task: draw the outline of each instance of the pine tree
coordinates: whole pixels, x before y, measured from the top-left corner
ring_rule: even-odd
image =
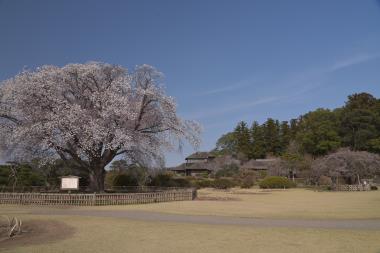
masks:
[[[279,136],[280,132],[280,125],[278,120],[275,121],[274,119],[270,118],[265,122],[264,127],[264,132],[266,149],[267,153],[269,153],[273,155],[276,155],[280,154],[280,140]]]
[[[298,118],[280,122],[271,118],[261,125],[256,121],[253,122],[252,127],[248,130],[246,122],[240,122],[234,131],[223,136],[218,140],[217,147],[217,151],[236,154],[243,154],[247,158],[263,158],[268,154],[284,156],[291,142],[299,146],[303,154],[308,154],[314,156],[326,155],[340,147],[348,147],[352,150],[357,150],[368,151],[380,154],[380,100],[367,93],[360,93],[349,96],[345,106],[337,108],[333,111],[326,109],[317,109],[300,116]]]
[[[266,153],[265,142],[264,129],[262,126],[261,127],[257,121],[254,121],[251,128],[252,149],[252,158],[257,159],[261,158],[265,158]]]
[[[298,129],[298,120],[296,119],[291,119],[290,122],[290,138],[294,140],[296,136]]]
[[[287,121],[282,121],[280,128],[280,139],[281,153],[284,153],[288,146],[291,139],[291,130]]]
[[[247,126],[247,123],[243,121],[242,121],[240,122],[239,122],[234,131],[235,138],[237,146],[237,152],[242,154],[247,157],[245,158],[250,158],[251,156],[251,147],[250,132]]]
[[[377,111],[377,100],[372,95],[365,93],[361,93],[359,94],[354,94],[348,97],[348,100],[341,113],[341,133],[343,141],[343,145],[348,146],[353,150],[369,150],[373,146],[374,140],[380,136],[379,126],[380,119],[379,114]]]

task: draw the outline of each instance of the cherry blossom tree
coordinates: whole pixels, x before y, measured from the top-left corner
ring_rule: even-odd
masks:
[[[316,182],[321,176],[328,176],[332,178],[334,185],[339,177],[343,177],[347,181],[351,183],[356,183],[360,184],[360,178],[371,178],[380,175],[380,155],[374,154],[364,151],[352,151],[346,148],[342,148],[336,152],[323,157],[317,159],[313,162],[312,167],[312,176]]]
[[[171,150],[182,145],[184,139],[194,146],[199,145],[200,126],[197,122],[180,119],[176,112],[176,104],[173,98],[166,95],[162,83],[163,75],[153,67],[146,65],[138,66],[131,74],[124,67],[96,62],[83,64],[70,64],[63,67],[51,66],[43,66],[33,71],[24,71],[0,85],[0,136],[2,153],[18,161],[37,157],[46,159],[55,158],[73,161],[89,174],[91,190],[104,191],[105,168],[116,156],[123,155],[132,160],[151,165],[160,160],[165,150]]]

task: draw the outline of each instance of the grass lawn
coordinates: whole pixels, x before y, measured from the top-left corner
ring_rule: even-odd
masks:
[[[115,218],[79,217],[56,216],[52,217],[46,216],[35,217],[21,216],[25,220],[31,219],[46,220],[52,219],[63,222],[74,228],[74,234],[67,239],[59,241],[0,250],[5,253],[21,253],[25,252],[32,253],[57,252],[78,253],[89,252],[93,253],[116,252],[129,252],[133,253],[148,252],[166,253],[189,252],[193,253],[198,252],[216,253],[223,252],[310,252],[380,252],[380,231],[363,231],[308,229],[266,228],[254,228],[250,227],[189,224],[179,223],[147,222],[133,221],[125,219]]]
[[[316,192],[311,190],[301,189],[266,191],[258,189],[233,189],[228,191],[209,189],[202,189],[197,193],[201,200],[195,201],[172,202],[144,205],[89,207],[97,209],[134,210],[140,210],[160,212],[180,214],[199,215],[214,215],[244,217],[276,218],[317,219],[375,219],[380,218],[380,191],[360,192]]]
[[[53,215],[34,215],[26,214],[33,207],[25,206],[6,206],[0,206],[0,214],[14,214],[23,219],[26,225],[30,220],[59,222],[73,228],[70,235],[60,240],[48,240],[49,235],[54,237],[54,233],[62,233],[63,230],[48,232],[46,241],[42,243],[2,248],[0,243],[0,252],[30,252],[68,252],[72,253],[81,252],[101,253],[108,252],[129,252],[133,253],[148,252],[168,253],[173,252],[195,253],[200,252],[214,253],[219,252],[321,252],[380,252],[380,230],[321,229],[301,228],[286,228],[183,223],[177,222],[138,221],[122,218]],[[192,201],[123,206],[85,207],[73,207],[69,209],[128,210],[138,210],[185,214],[234,216],[239,217],[254,217],[308,219],[375,219],[380,218],[380,191],[366,192],[317,192],[301,189],[285,190],[266,192],[256,189],[249,190],[235,189],[228,191],[206,189],[199,191],[200,200]]]

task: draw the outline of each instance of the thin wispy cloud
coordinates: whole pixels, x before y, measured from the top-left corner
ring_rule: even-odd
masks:
[[[296,90],[289,90],[281,95],[274,96],[270,96],[251,101],[244,102],[220,108],[215,108],[190,115],[187,116],[196,119],[201,119],[211,117],[218,116],[229,113],[236,112],[240,110],[248,109],[267,104],[277,102],[284,102],[293,101],[297,98],[307,93],[308,93],[322,85],[321,83],[316,82],[312,83],[306,84]]]
[[[331,72],[339,70],[345,68],[355,65],[367,62],[375,59],[380,58],[380,54],[378,53],[374,54],[361,54],[355,55],[349,58],[342,60],[338,61],[332,65],[329,69]]]
[[[278,97],[272,96],[274,97],[267,97],[251,101],[236,104],[222,107],[213,108],[205,111],[193,113],[191,114],[186,114],[187,119],[188,118],[195,119],[202,119],[221,115],[237,111],[244,109],[252,108],[256,106],[274,102],[280,99],[282,97]]]
[[[294,90],[294,92],[299,93],[300,89],[302,94],[306,93],[310,91],[316,87],[312,88],[310,87],[316,86],[320,87],[327,83],[330,74],[343,69],[357,65],[366,63],[372,60],[380,59],[380,53],[362,53],[360,54],[354,54],[350,57],[340,59],[336,61],[326,65],[303,70],[304,71],[297,72],[292,75],[277,82],[278,87],[285,91],[289,91]]]
[[[303,70],[296,73],[278,82],[278,84],[281,88],[285,90],[289,88],[295,88],[299,87],[301,88],[307,83],[320,83],[317,85],[323,85],[324,81],[326,81],[329,75],[336,71],[356,65],[362,64],[380,58],[380,53],[371,53],[373,54],[366,53],[354,54],[351,57],[343,58],[331,63],[327,63],[325,66],[321,66]]]
[[[380,53],[368,54],[363,53],[354,55],[351,57],[339,60],[330,64],[327,64],[323,67],[311,68],[294,74],[286,78],[279,80],[277,89],[283,92],[279,94],[267,95],[257,99],[228,105],[218,106],[197,112],[186,114],[186,117],[199,120],[239,112],[251,108],[271,103],[278,102],[284,103],[295,102],[300,99],[304,99],[304,95],[312,92],[323,87],[328,79],[329,74],[336,71],[355,65],[361,64],[375,59],[380,58]],[[253,83],[253,80],[246,80],[232,85],[223,87],[216,89],[203,92],[197,95],[208,95],[233,91],[247,86]]]
[[[212,95],[227,92],[237,90],[248,86],[254,83],[255,81],[252,79],[248,79],[230,85],[217,88],[201,92],[198,94],[196,95],[201,96]]]

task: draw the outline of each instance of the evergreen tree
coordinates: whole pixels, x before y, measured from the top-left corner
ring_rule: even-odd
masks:
[[[372,148],[377,146],[376,141],[380,134],[379,125],[380,118],[377,110],[378,102],[373,96],[367,93],[361,93],[357,94],[354,94],[348,97],[348,100],[341,113],[341,133],[344,145],[349,147],[353,150],[369,150]]]
[[[236,137],[234,133],[235,132],[229,132],[229,133],[222,135],[217,141],[215,150],[213,152],[217,155],[227,155],[225,154],[233,155],[237,153],[237,144]]]
[[[251,128],[252,149],[252,158],[257,159],[261,158],[265,158],[266,152],[266,146],[264,133],[264,129],[262,126],[261,127],[257,121],[254,121]]]
[[[336,109],[332,111],[325,109],[318,109],[300,116],[299,118],[281,122],[270,118],[262,125],[254,121],[249,132],[245,122],[240,122],[233,132],[222,136],[218,141],[216,151],[231,154],[243,154],[248,158],[264,158],[267,154],[280,155],[284,155],[288,147],[290,142],[295,141],[297,145],[301,148],[303,153],[307,153],[316,156],[324,155],[341,147],[348,147],[353,150],[360,150],[380,153],[380,100],[367,93],[360,93],[349,96],[345,106]]]
[[[280,128],[280,139],[281,153],[284,153],[288,146],[291,139],[291,130],[287,121],[282,121]]]
[[[110,168],[113,172],[114,171],[118,173],[121,173],[126,171],[129,165],[127,161],[124,159],[120,159],[122,160],[116,160],[111,163]]]
[[[297,133],[298,127],[298,120],[296,119],[291,119],[290,122],[290,133],[291,139],[295,139]]]
[[[324,155],[331,151],[336,150],[340,145],[341,141],[339,135],[338,136],[339,123],[338,119],[335,113],[327,109],[318,109],[308,113],[301,117],[298,126],[298,131],[296,137],[297,142],[301,145],[304,151],[315,156]]]
[[[267,153],[272,153],[270,154],[276,155],[280,154],[280,125],[278,120],[275,121],[274,119],[270,118],[264,123],[264,132],[266,149]]]
[[[234,131],[234,134],[237,146],[237,152],[242,154],[248,158],[252,157],[251,156],[251,147],[250,132],[247,126],[247,123],[243,121],[242,121],[240,122],[239,122]]]

